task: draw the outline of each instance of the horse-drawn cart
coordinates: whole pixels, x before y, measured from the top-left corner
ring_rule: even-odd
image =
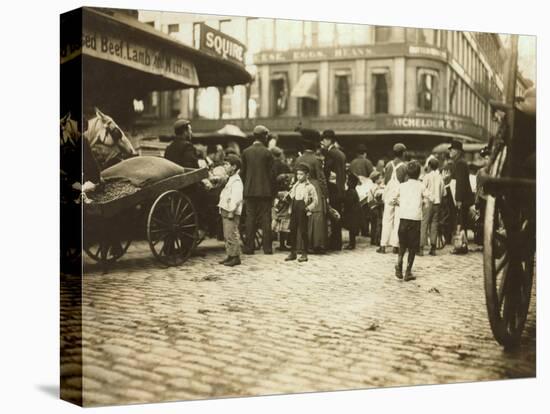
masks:
[[[184,172],[145,186],[130,194],[103,203],[95,202],[84,205],[84,233],[83,237],[84,249],[90,257],[101,264],[106,265],[122,257],[133,240],[147,238],[152,254],[162,263],[168,266],[180,265],[186,261],[199,240],[199,224],[197,210],[193,200],[194,194],[188,190],[208,176],[207,169],[186,169]]]
[[[513,36],[512,55],[506,103],[492,102],[493,108],[502,114],[499,131],[491,144],[491,161],[489,174],[482,182],[483,188],[487,195],[484,229],[484,270],[486,302],[490,326],[496,340],[505,347],[515,346],[519,343],[525,324],[528,313],[535,270],[536,244],[536,123],[535,94],[533,89],[528,99],[518,105],[515,96],[515,67],[517,59],[517,37]]]

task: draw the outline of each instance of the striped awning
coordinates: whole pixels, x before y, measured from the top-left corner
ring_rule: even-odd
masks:
[[[307,98],[311,99],[318,100],[318,77],[316,72],[306,72],[301,75],[298,82],[292,90],[291,95],[292,97],[303,98]]]

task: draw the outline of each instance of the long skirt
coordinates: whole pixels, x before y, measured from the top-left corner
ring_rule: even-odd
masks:
[[[311,184],[314,186],[318,196],[318,205],[309,217],[308,224],[308,235],[309,241],[308,246],[310,251],[323,251],[327,249],[328,230],[327,223],[327,207],[326,200],[322,195],[319,181],[315,179],[310,179]],[[299,248],[302,248],[301,238],[299,238],[298,243]]]

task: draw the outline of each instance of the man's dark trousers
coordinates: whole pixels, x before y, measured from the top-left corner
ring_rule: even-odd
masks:
[[[263,197],[247,197],[244,204],[246,216],[245,222],[246,246],[246,250],[251,252],[254,251],[254,241],[256,232],[258,227],[262,229],[263,235],[263,252],[272,252],[272,242],[271,219],[272,199]]]

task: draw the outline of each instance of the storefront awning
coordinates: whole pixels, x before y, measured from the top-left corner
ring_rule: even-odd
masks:
[[[106,83],[125,84],[134,87],[142,92],[146,91],[215,86],[221,87],[248,83],[253,79],[242,64],[209,54],[186,45],[144,23],[123,14],[108,14],[99,9],[82,8],[81,33],[76,39],[68,39],[68,45],[61,45],[61,62],[63,66],[81,54],[85,58],[84,69],[93,81],[96,77],[101,88]]]
[[[303,98],[307,98],[311,99],[318,100],[318,90],[317,73],[313,72],[307,72],[302,74],[298,82],[293,89],[291,93],[291,97]]]

